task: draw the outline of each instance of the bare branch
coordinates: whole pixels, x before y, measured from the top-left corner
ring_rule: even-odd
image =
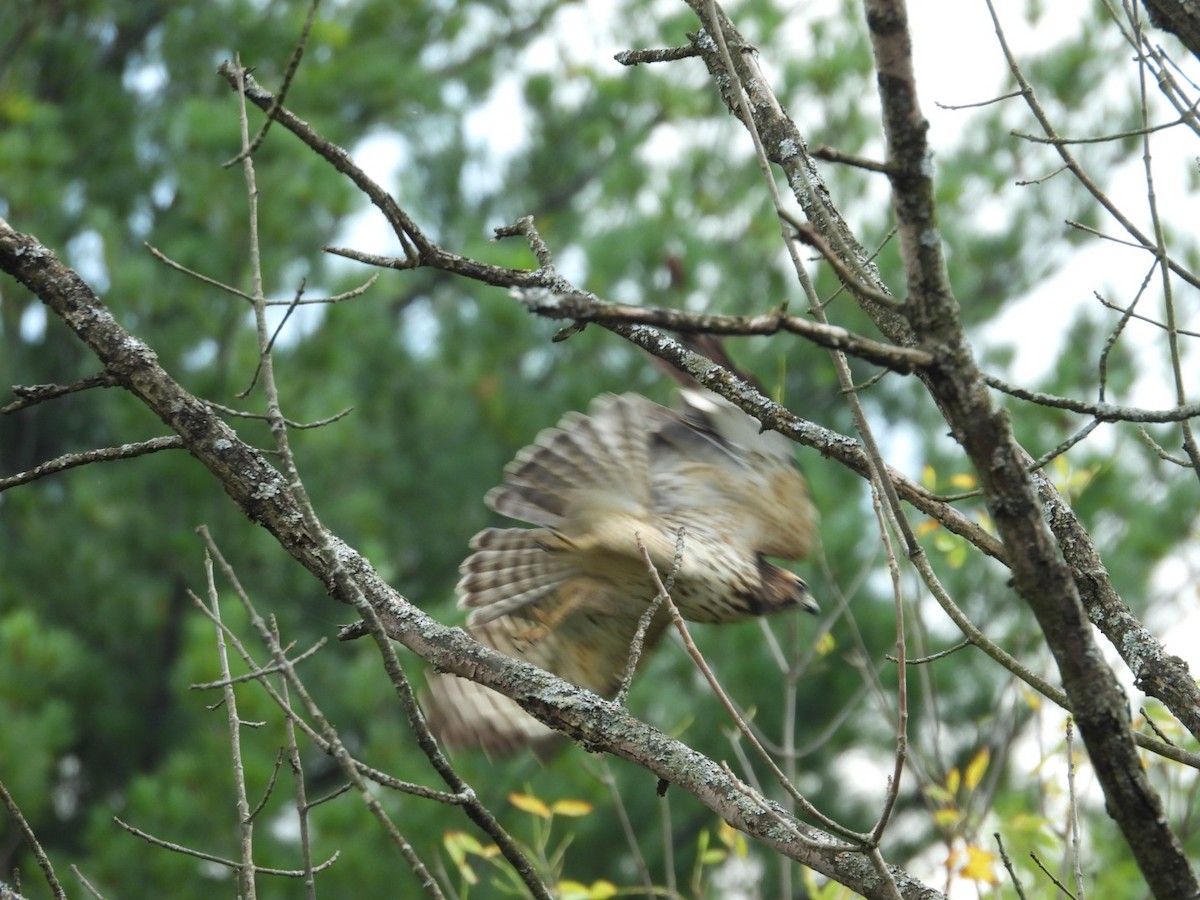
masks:
[[[98,462],[106,462],[136,457],[165,450],[184,449],[185,445],[182,438],[177,435],[172,435],[154,438],[140,442],[76,453],[67,454],[41,464],[34,468],[0,480],[0,491],[2,491],[77,467]]]
[[[108,372],[100,372],[68,385],[59,385],[55,384],[26,386],[17,385],[12,388],[13,392],[19,399],[0,408],[0,414],[7,414],[72,393],[99,387],[114,387],[117,383]]]
[[[851,355],[901,373],[909,373],[932,363],[932,355],[923,350],[886,344],[858,335],[843,328],[814,322],[788,314],[781,309],[759,316],[738,316],[692,313],[671,309],[629,306],[604,302],[583,293],[559,294],[543,288],[513,290],[514,295],[532,312],[551,319],[569,319],[582,322],[641,324],[662,327],[674,332],[728,335],[769,335],[785,331],[802,336],[825,348],[841,350]]]
[[[57,900],[66,900],[66,894],[54,871],[52,864],[18,805],[2,781],[0,781],[0,801],[16,823],[22,837],[32,853],[48,884]]]
[[[658,48],[622,51],[614,55],[614,59],[621,65],[632,66],[644,64],[676,61],[682,59],[698,56],[696,49],[690,45],[669,48]]]
[[[136,837],[161,848],[219,865],[237,871],[242,866],[239,862],[184,846],[168,841],[141,830],[114,816],[114,823]],[[267,875],[294,878],[303,878],[306,874],[304,870],[290,870],[265,867],[256,867],[255,871]],[[335,863],[341,852],[337,850],[331,857],[313,868],[314,872],[324,871]]]
[[[1152,410],[1100,402],[1089,402],[1028,390],[991,375],[983,374],[982,378],[986,384],[1011,396],[1047,407],[1062,409],[1087,415],[1099,422],[1126,422],[1155,423],[1178,422],[1200,416],[1200,401],[1164,410]]]

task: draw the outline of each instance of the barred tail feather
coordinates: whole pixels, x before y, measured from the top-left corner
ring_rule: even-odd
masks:
[[[453,675],[437,674],[430,676],[427,694],[424,705],[431,728],[441,741],[453,750],[481,748],[486,753],[497,756],[511,754],[526,746],[550,748],[560,740],[560,736],[525,712],[513,700],[484,686]]]
[[[542,541],[551,537],[544,529],[490,528],[476,534],[470,545],[475,551],[460,565],[462,576],[457,586],[460,607],[474,609],[468,622],[473,626],[483,625],[551,596],[575,570],[560,557],[546,551]]]

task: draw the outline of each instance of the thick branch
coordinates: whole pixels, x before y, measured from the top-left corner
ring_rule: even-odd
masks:
[[[1196,57],[1200,59],[1200,5],[1194,0],[1143,0],[1143,5],[1147,11],[1152,24],[1175,35]]]
[[[1159,898],[1191,897],[1200,889],[1195,876],[1164,816],[1161,801],[1146,778],[1133,740],[1127,702],[1095,643],[1078,588],[1044,519],[1024,453],[1013,436],[1007,416],[994,407],[959,321],[959,308],[948,283],[935,211],[926,123],[919,106],[913,72],[906,10],[902,0],[865,0],[867,20],[876,62],[888,149],[888,164],[908,289],[906,316],[921,343],[944,348],[926,379],[955,436],[974,463],[995,522],[1007,550],[1015,586],[1036,617],[1056,662],[1108,806],[1152,891]]]

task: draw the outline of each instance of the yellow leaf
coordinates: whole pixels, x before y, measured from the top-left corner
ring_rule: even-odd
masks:
[[[594,808],[592,804],[581,800],[566,799],[556,801],[550,806],[551,811],[555,814],[571,817],[580,817],[590,814]]]
[[[965,772],[965,783],[968,790],[972,790],[978,786],[986,772],[990,759],[990,749],[984,746],[975,755],[967,766]]]
[[[934,811],[934,818],[938,825],[944,828],[953,828],[960,820],[960,814],[955,808],[942,808]]]
[[[720,840],[726,847],[733,851],[738,858],[743,858],[747,855],[748,849],[745,834],[731,826],[727,821],[721,821],[717,833]]]
[[[589,894],[589,888],[585,885],[577,881],[563,880],[556,885],[556,896],[561,900],[588,900]]]
[[[956,473],[950,477],[950,485],[959,490],[973,490],[977,485],[977,481],[973,474],[967,473]]]
[[[998,859],[995,855],[984,849],[968,844],[966,848],[967,854],[967,860],[959,870],[959,874],[966,878],[979,882],[995,885],[999,883],[991,865]]]
[[[443,844],[449,856],[465,882],[474,885],[478,883],[478,877],[466,860],[466,853],[475,853],[482,849],[477,839],[467,833],[459,831],[446,831],[443,836]]]
[[[717,831],[717,835],[720,841],[727,847],[732,848],[738,834],[737,830],[732,827],[728,822],[722,820],[719,824]]]
[[[449,854],[456,863],[461,862],[467,853],[483,856],[488,855],[478,840],[470,834],[460,831],[446,831],[443,836],[443,844]]]
[[[916,526],[916,537],[922,537],[937,530],[941,525],[936,519],[925,519]]]
[[[931,491],[935,489],[937,478],[936,468],[926,463],[923,468],[920,481],[923,487]]]
[[[935,784],[929,784],[924,789],[924,793],[934,802],[943,806],[948,806],[953,804],[955,797],[946,788]]]
[[[522,811],[538,816],[544,819],[550,818],[551,814],[550,808],[540,799],[531,795],[514,793],[510,793],[508,796],[508,801]]]
[[[618,891],[617,887],[613,884],[605,880],[597,880],[590,886],[589,900],[607,900],[617,895]]]
[[[826,631],[818,638],[816,648],[819,656],[825,656],[833,652],[836,648],[836,640],[830,632]]]
[[[957,794],[961,783],[961,775],[958,767],[953,767],[948,774],[946,782],[946,790],[952,795]]]

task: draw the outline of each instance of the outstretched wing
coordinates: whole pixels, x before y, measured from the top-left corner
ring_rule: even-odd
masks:
[[[807,556],[815,539],[817,521],[804,477],[795,467],[792,442],[777,432],[763,431],[760,423],[719,395],[695,389],[681,390],[682,414],[656,430],[651,447],[651,479],[655,512],[694,531],[714,532],[728,543],[730,555],[779,557],[796,561]]]
[[[506,467],[504,482],[487,494],[486,503],[500,514],[541,527],[485,529],[474,537],[458,583],[459,605],[470,610],[468,629],[481,643],[555,673],[579,686],[604,695],[614,694],[629,659],[638,623],[655,593],[637,545],[637,534],[663,553],[650,485],[651,437],[673,413],[637,395],[603,395],[594,401],[587,415],[568,413],[554,428],[546,429]],[[508,752],[526,743],[540,743],[555,736],[510,699],[469,681],[444,674],[430,679],[431,717],[442,738],[451,746],[477,745],[493,753]],[[646,632],[644,649],[649,649],[661,635],[666,619],[661,615]]]

